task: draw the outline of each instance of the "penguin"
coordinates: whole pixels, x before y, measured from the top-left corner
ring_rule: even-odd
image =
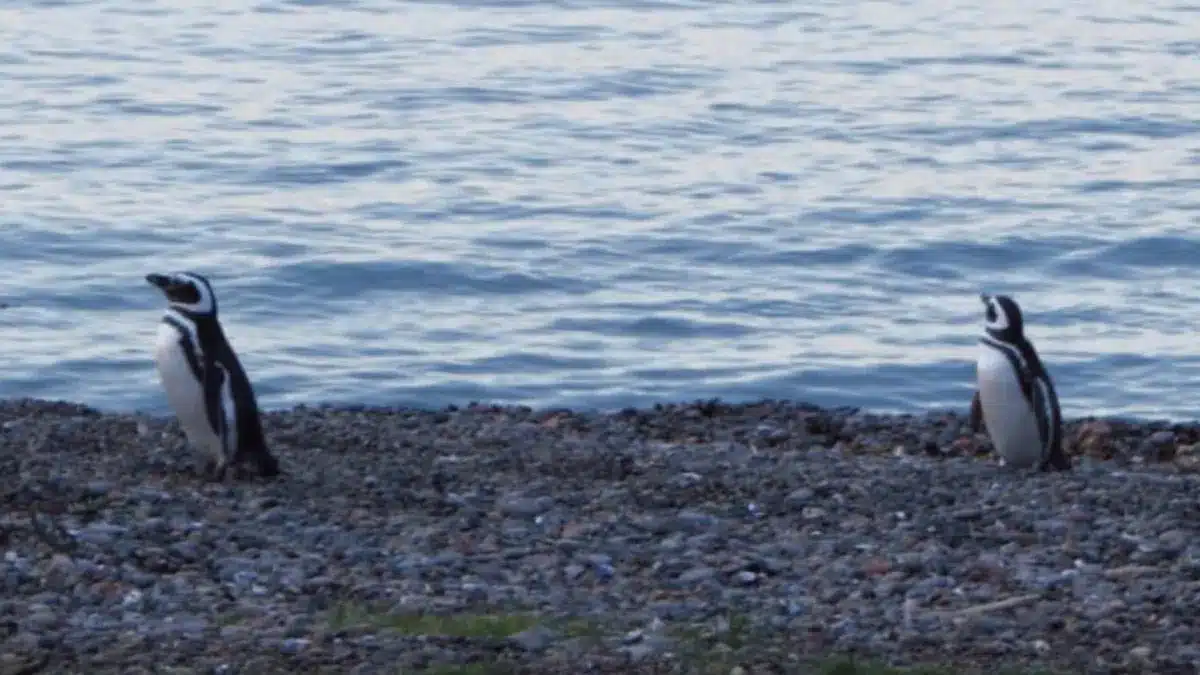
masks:
[[[260,476],[270,478],[280,474],[279,464],[266,445],[255,395],[249,380],[219,323],[217,299],[208,280],[200,274],[185,271],[166,274],[154,273],[146,275],[145,280],[162,291],[169,304],[159,327],[154,356],[161,383],[190,445],[208,456],[207,467],[210,479],[223,480],[228,469],[249,461],[255,465]]]
[[[972,400],[969,423],[972,431],[978,432],[982,420],[997,452],[1008,466],[1046,470],[1069,470],[1072,464],[1062,447],[1062,417],[1055,388],[1033,345],[1025,335],[1022,313],[1016,302],[1008,296],[981,294],[980,298],[986,308],[985,334],[981,337],[977,366],[977,386]]]

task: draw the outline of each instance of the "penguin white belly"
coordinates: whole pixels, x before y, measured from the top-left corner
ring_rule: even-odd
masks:
[[[977,384],[983,416],[987,431],[998,454],[1004,458],[1006,465],[1022,468],[1031,468],[1038,465],[1042,458],[1042,443],[1039,435],[1037,419],[1032,407],[1023,394],[1019,380],[1008,358],[997,350],[986,345],[980,345],[981,350],[977,364]]]
[[[155,361],[166,396],[189,442],[194,448],[210,455],[219,463],[223,458],[222,442],[208,422],[202,383],[196,380],[190,368],[180,340],[180,332],[170,325],[163,323],[158,331],[155,353]]]

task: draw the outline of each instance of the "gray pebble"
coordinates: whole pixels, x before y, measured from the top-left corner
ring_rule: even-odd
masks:
[[[689,586],[698,584],[716,578],[716,570],[709,567],[694,567],[685,571],[678,575],[677,580],[679,584]]]
[[[679,512],[676,518],[676,526],[683,531],[695,533],[703,532],[711,528],[716,526],[719,521],[716,517],[705,513],[689,510],[684,510]]]
[[[12,527],[0,567],[0,615],[8,652],[59,649],[62,669],[84,672],[95,662],[127,662],[129,671],[268,672],[294,667],[368,673],[494,661],[499,652],[528,668],[595,662],[612,671],[665,658],[680,668],[678,635],[700,635],[733,657],[735,616],[786,648],[840,648],[903,664],[923,652],[996,666],[1033,659],[1064,672],[1189,672],[1198,666],[1195,636],[1200,547],[1195,541],[1200,480],[1183,471],[1163,471],[1156,461],[1200,441],[1200,426],[1123,425],[1099,447],[1142,460],[1115,474],[1112,463],[1080,461],[1078,470],[1049,476],[1007,473],[982,460],[959,415],[886,416],[773,402],[740,405],[706,402],[611,414],[551,412],[484,406],[438,412],[320,407],[264,415],[265,429],[290,474],[279,482],[204,483],[166,459],[182,444],[177,425],[41,402],[0,402],[1,440],[40,447],[12,468],[14,503],[39,503],[74,536],[75,550],[56,554],[19,524]],[[511,619],[486,635],[437,635],[436,616],[519,611],[538,615],[533,622]],[[1129,631],[1154,614],[1155,630]],[[1017,598],[1016,607],[988,608]]]
[[[814,491],[809,488],[802,487],[796,489],[787,495],[785,505],[790,509],[798,511],[809,505],[814,500]]]
[[[548,649],[559,637],[558,633],[544,626],[538,625],[511,636],[509,639],[522,650],[530,652],[539,652]]]
[[[280,646],[281,651],[286,654],[296,654],[302,651],[308,647],[310,643],[309,640],[302,638],[289,638],[284,640],[283,640]]]
[[[573,563],[568,565],[564,569],[564,575],[569,581],[573,581],[577,579],[585,573],[587,568],[582,565]]]
[[[759,576],[753,572],[744,570],[737,572],[734,576],[734,580],[738,585],[747,586],[755,584],[759,580]]]
[[[551,509],[554,505],[554,499],[550,497],[540,497],[534,498],[519,496],[514,496],[499,502],[499,507],[502,513],[511,516],[523,518],[533,518]]]

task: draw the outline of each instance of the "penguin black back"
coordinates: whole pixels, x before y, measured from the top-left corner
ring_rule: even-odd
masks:
[[[213,349],[213,359],[220,364],[231,382],[231,388],[236,394],[233,398],[236,408],[238,447],[231,463],[235,465],[247,460],[255,462],[261,476],[270,477],[279,474],[279,465],[267,446],[261,424],[260,414],[254,390],[240,361],[227,340],[214,313],[195,322],[201,343]]]

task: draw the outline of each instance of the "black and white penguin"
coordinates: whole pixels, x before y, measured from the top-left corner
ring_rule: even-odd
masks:
[[[279,464],[266,445],[255,395],[249,380],[218,321],[217,300],[208,279],[191,271],[166,274],[148,274],[145,280],[164,292],[169,304],[158,331],[154,357],[163,388],[190,444],[208,455],[211,478],[222,480],[228,469],[247,461],[253,463],[264,478],[280,474]]]
[[[981,299],[986,308],[985,334],[980,340],[980,351],[977,362],[977,388],[971,404],[970,424],[973,431],[979,431],[980,421],[984,423],[997,453],[1004,459],[1006,465],[1021,468],[1068,470],[1072,464],[1062,448],[1062,418],[1055,388],[1034,347],[1025,335],[1021,310],[1015,301],[1008,296],[981,294]]]

